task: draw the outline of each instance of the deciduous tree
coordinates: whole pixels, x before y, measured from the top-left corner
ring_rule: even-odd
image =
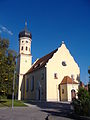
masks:
[[[15,63],[16,52],[14,50],[10,50],[9,47],[9,40],[0,38],[0,96],[2,94],[7,96],[7,95],[12,93],[12,87],[14,72],[14,70],[16,66]]]

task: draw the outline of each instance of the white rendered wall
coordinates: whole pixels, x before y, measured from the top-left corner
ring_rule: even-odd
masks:
[[[32,61],[32,56],[31,55],[21,54],[20,57],[20,71],[19,69],[20,74],[24,74],[30,69]]]
[[[46,65],[46,70],[47,76],[46,81],[47,91],[46,89],[47,97],[47,101],[58,101],[59,99],[59,95],[58,95],[59,93],[58,86],[61,82],[63,80],[64,76],[68,76],[71,77],[71,75],[74,75],[74,80],[77,81],[76,79],[78,74],[79,75],[80,74],[80,70],[77,63],[75,61],[66,47],[65,44],[62,44],[61,47],[59,47],[56,53],[54,53],[53,57],[50,59]],[[68,66],[62,66],[62,61],[65,61],[67,65]],[[58,73],[57,74],[58,79],[54,79],[54,73]]]
[[[31,39],[27,37],[21,37],[19,41],[19,51],[20,55],[21,53],[26,54],[31,54]],[[26,46],[28,49],[26,51]],[[23,51],[22,49],[23,46]]]
[[[71,84],[68,84],[67,87],[68,93],[67,98],[68,96],[68,101],[72,101],[71,96],[71,90],[74,89],[76,93],[76,99],[77,97],[78,88],[79,84],[73,84],[75,85]]]
[[[21,86],[23,78],[23,75],[19,74],[19,79],[18,92],[18,100],[21,100]]]
[[[64,84],[60,86],[60,89],[61,101],[67,101],[68,100],[67,97],[68,93],[67,92],[67,84]],[[64,91],[64,93],[62,93],[62,88]]]
[[[31,48],[31,39],[27,37],[21,37],[19,41],[19,59],[18,57],[19,61],[19,64],[18,62],[19,66],[18,65],[19,69],[19,74],[18,72],[19,78],[19,82],[18,85],[19,83],[18,88],[18,100],[21,100],[21,88],[23,77],[23,76],[30,68],[32,64]],[[22,48],[23,46],[23,50]],[[26,48],[27,46],[27,50]]]

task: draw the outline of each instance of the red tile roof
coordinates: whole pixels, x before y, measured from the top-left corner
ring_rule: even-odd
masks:
[[[60,85],[67,84],[78,84],[78,83],[72,80],[73,79],[68,76],[65,76],[61,82]]]
[[[36,70],[41,68],[46,65],[46,64],[51,57],[52,59],[53,54],[59,49],[57,49],[48,54],[44,56],[38,60],[37,60],[35,64],[33,65],[32,66],[28,71],[26,74],[30,73]]]

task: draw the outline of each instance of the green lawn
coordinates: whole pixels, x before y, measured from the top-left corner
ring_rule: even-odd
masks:
[[[11,107],[12,105],[12,100],[10,99],[1,99],[0,102],[0,107]],[[23,101],[14,100],[14,105],[15,107],[19,107],[20,106],[21,107],[26,106],[23,102]]]

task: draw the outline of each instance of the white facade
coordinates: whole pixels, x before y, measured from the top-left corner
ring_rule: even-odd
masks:
[[[18,78],[19,76],[18,81],[18,100],[21,100],[21,88],[23,77],[23,76],[30,68],[32,64],[31,48],[31,39],[29,35],[26,34],[30,33],[26,31],[22,31],[20,34],[22,35],[20,36],[19,37],[19,53],[17,62],[18,70]]]
[[[69,76],[71,79],[72,74],[74,77],[74,81],[78,82],[77,80],[77,76],[81,75],[80,74],[80,70],[78,65],[75,61],[73,57],[71,55],[68,49],[67,49],[65,44],[63,42],[61,46],[62,47],[59,47],[56,53],[54,53],[53,57],[50,59],[49,60],[47,64],[46,65],[46,74],[47,76],[46,81],[47,91],[46,89],[47,93],[47,101],[58,101],[59,99],[60,94],[59,91],[58,87],[61,82],[65,76]],[[54,74],[56,73],[57,75],[57,79],[54,78]],[[64,66],[63,67],[62,62],[65,62],[66,64],[66,66]],[[68,91],[67,90],[68,94],[70,94],[72,93],[68,93],[70,92]],[[76,88],[78,88],[78,84],[77,87],[73,86]],[[76,89],[74,90],[78,91]],[[68,99],[70,99],[69,97]]]
[[[80,75],[80,70],[78,65],[72,56],[64,43],[62,43],[62,45],[57,49],[53,51],[45,56],[41,58],[36,61],[25,75],[24,84],[23,83],[24,91],[22,96],[24,96],[23,99],[39,100],[44,101],[42,100],[49,101],[70,101],[72,100],[72,96],[71,91],[74,90],[76,94],[78,89],[79,83],[79,79],[78,79]],[[34,78],[34,87],[33,91],[29,90],[31,89],[32,77]],[[67,78],[69,82],[63,83],[62,82],[65,76],[69,76],[65,78]],[[28,87],[28,91],[26,90],[27,86],[26,87],[26,82],[27,80],[29,84]],[[64,93],[61,91],[64,90]],[[42,80],[42,76],[43,74],[43,78]],[[73,80],[71,79],[73,76]],[[38,83],[40,84],[37,84]]]

